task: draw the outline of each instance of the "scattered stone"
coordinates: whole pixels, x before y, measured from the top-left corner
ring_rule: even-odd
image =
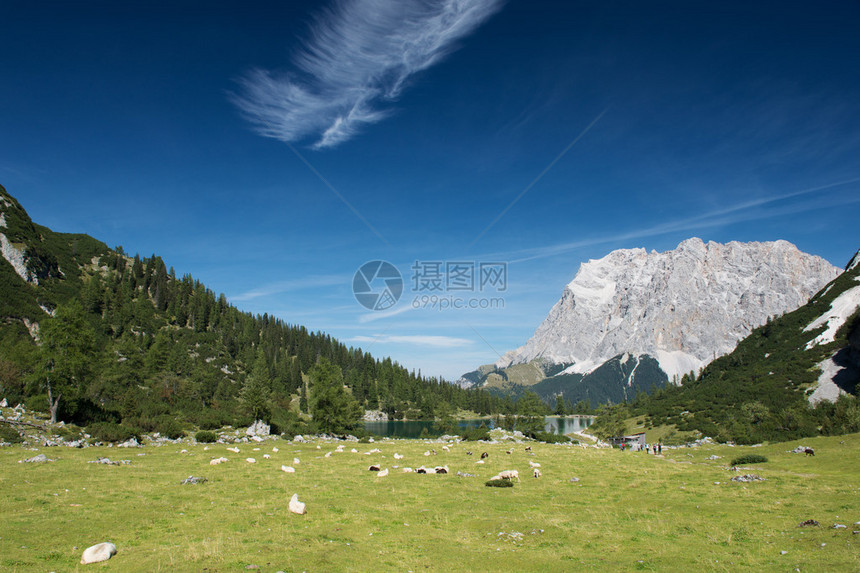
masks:
[[[300,462],[299,458],[295,457],[293,461],[293,465],[298,465]]]
[[[46,454],[39,454],[35,456],[18,462],[21,463],[34,463],[42,463],[54,461],[47,458]]]
[[[245,434],[250,437],[255,437],[270,436],[270,426],[261,420],[257,420],[249,427],[245,430]]]
[[[2,401],[0,401],[0,407],[8,407],[7,399],[5,398],[4,397]]]
[[[117,447],[122,448],[137,448],[142,447],[135,437],[133,437],[128,440],[117,445]]]
[[[107,465],[130,465],[132,461],[128,460],[122,460],[112,461],[108,458],[104,457],[100,457],[93,461],[89,461],[88,463],[102,464]]]
[[[573,477],[571,478],[570,478],[569,482],[574,483],[578,482],[581,480],[577,477]]]
[[[385,477],[389,475],[389,469],[387,468],[383,470],[382,470],[377,473],[377,477]]]
[[[754,474],[744,474],[744,475],[732,477],[730,481],[747,483],[757,481],[765,481],[765,478],[763,478]]]
[[[298,443],[305,443],[307,440],[301,435],[297,435],[293,437],[293,442]]]
[[[286,473],[294,473],[296,472],[295,468],[294,468],[290,466],[282,465],[281,470]]]
[[[256,459],[254,458],[248,457],[250,458],[246,458],[245,462],[253,464],[256,463]]]
[[[214,466],[214,465],[218,465],[225,462],[230,461],[226,458],[224,457],[220,457],[218,458],[212,459],[209,463]]]
[[[306,504],[298,500],[298,495],[294,493],[289,503],[289,510],[294,513],[299,514],[306,514]]]
[[[117,548],[113,543],[103,542],[87,548],[83,553],[80,563],[85,564],[95,563],[109,560],[114,555],[117,553]]]
[[[250,564],[245,567],[246,570],[252,570],[259,569],[259,566],[254,564]]]
[[[206,483],[208,480],[204,477],[196,477],[192,475],[182,481],[181,484],[199,484]]]
[[[721,456],[713,455],[712,455],[707,458],[709,460],[716,460],[721,459]]]
[[[846,525],[840,524],[835,524],[831,527],[834,529],[846,529],[847,527]]]
[[[783,550],[779,552],[781,553],[779,554],[784,555],[788,553],[788,551]]]
[[[819,527],[820,523],[813,519],[809,519],[807,520],[802,522],[797,526],[802,527],[806,527],[810,526]]]
[[[240,454],[240,449],[237,447],[228,447],[227,450],[238,454],[239,452]]]

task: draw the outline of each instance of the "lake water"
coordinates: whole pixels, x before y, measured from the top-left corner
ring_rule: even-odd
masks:
[[[433,421],[387,421],[385,422],[365,422],[365,430],[373,435],[404,438],[417,438],[421,436],[422,431],[426,428],[432,437],[439,434],[433,430]],[[594,416],[572,416],[562,417],[550,416],[545,418],[545,428],[547,432],[567,434],[585,429],[594,422]],[[491,419],[458,420],[459,428],[478,427],[483,423],[492,429],[494,424]]]

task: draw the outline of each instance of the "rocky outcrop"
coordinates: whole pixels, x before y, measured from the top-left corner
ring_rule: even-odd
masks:
[[[839,274],[840,270],[819,257],[803,253],[787,241],[720,244],[693,238],[681,243],[675,250],[659,253],[636,249],[617,250],[600,259],[583,263],[574,279],[565,288],[561,298],[525,346],[506,354],[495,366],[501,368],[538,359],[558,364],[573,363],[568,372],[588,373],[621,353],[653,356],[670,378],[697,370],[715,358],[733,350],[739,340],[772,317],[796,309]]]

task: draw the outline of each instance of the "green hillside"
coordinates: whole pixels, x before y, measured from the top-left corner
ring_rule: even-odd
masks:
[[[325,334],[269,316],[241,312],[190,275],[179,276],[157,256],[131,256],[85,235],[57,233],[33,223],[19,203],[0,186],[0,233],[4,242],[4,257],[0,258],[0,396],[12,404],[23,402],[30,409],[49,411],[49,394],[56,403],[57,419],[84,424],[99,422],[122,425],[129,430],[173,432],[193,426],[205,428],[249,423],[259,416],[283,431],[302,433],[317,429],[307,414],[314,408],[314,380],[324,377],[336,389],[345,386],[349,397],[362,409],[382,409],[392,417],[433,418],[436,411],[460,408],[483,414],[498,413],[502,401],[481,390],[468,390],[411,372],[389,358],[379,359],[358,349],[346,346]],[[314,369],[321,361],[335,366],[332,370]],[[6,255],[19,262],[15,268]]]
[[[804,328],[820,316],[829,314],[831,303],[842,293],[858,286],[860,266],[856,265],[833,281],[801,308],[775,319],[756,329],[729,354],[712,362],[697,375],[686,375],[678,387],[669,386],[635,403],[634,413],[647,414],[652,425],[675,425],[680,431],[695,431],[724,441],[733,440],[743,444],[769,440],[785,440],[820,434],[836,434],[860,431],[860,406],[856,397],[856,370],[844,369],[835,381],[847,393],[834,402],[822,402],[813,408],[807,400],[820,375],[819,363],[833,356],[849,365],[860,357],[860,309],[856,310],[838,331],[833,342],[807,348],[807,344],[824,330],[824,326],[804,332]]]

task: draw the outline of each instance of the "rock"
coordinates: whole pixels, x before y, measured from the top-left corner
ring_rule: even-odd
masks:
[[[298,443],[304,443],[308,441],[301,435],[297,435],[293,437],[293,442]]]
[[[131,464],[130,460],[122,460],[112,461],[108,458],[104,457],[100,457],[93,461],[89,461],[88,463],[102,464],[107,465],[129,465]]]
[[[577,477],[573,477],[571,478],[570,478],[569,482],[574,483],[578,482],[581,480]]]
[[[117,548],[113,543],[107,542],[103,542],[87,548],[83,553],[80,563],[85,564],[95,563],[109,560],[113,556],[117,553]]]
[[[237,447],[228,447],[227,450],[238,454],[239,452],[240,454],[240,449]]]
[[[721,456],[713,455],[712,455],[707,458],[709,460],[716,460],[721,459]]]
[[[757,481],[765,481],[765,478],[762,478],[754,474],[744,474],[746,475],[736,476],[731,478],[731,481],[747,483]]]
[[[246,458],[245,462],[253,464],[256,463],[256,459],[254,458],[248,457],[250,458]]]
[[[270,436],[270,426],[261,420],[257,420],[250,426],[245,430],[245,434],[250,437],[255,437]]]
[[[457,471],[456,474],[457,476],[464,477],[478,477],[474,474],[471,474],[459,471]]]
[[[295,457],[294,456],[293,465],[298,465],[300,462],[299,458]]]
[[[387,468],[383,470],[382,470],[377,473],[377,477],[385,477],[389,475],[389,469]]]
[[[379,410],[366,410],[362,419],[367,422],[388,421],[388,415],[386,412]]]
[[[199,484],[206,483],[208,480],[204,477],[200,477],[190,476],[183,480],[180,484]]]
[[[22,461],[25,463],[43,463],[48,462],[54,460],[49,460],[45,454],[39,454],[35,456]]]
[[[797,526],[800,527],[807,527],[811,526],[818,527],[820,526],[820,523],[813,519],[809,519],[807,520],[802,522]]]
[[[134,436],[128,440],[118,445],[117,446],[117,447],[124,448],[130,448],[132,447],[137,448],[141,447],[141,446]]]
[[[846,525],[840,524],[835,524],[831,527],[834,529],[846,529],[847,527]]]
[[[220,464],[228,461],[228,459],[224,457],[218,457],[220,458],[213,459],[209,462],[211,466],[212,465],[218,465]]]
[[[281,470],[286,473],[294,473],[296,472],[295,468],[294,468],[290,466],[282,465]]]
[[[2,408],[8,407],[8,404],[6,398],[3,398],[2,402],[1,400],[0,403],[0,407],[4,407]]]
[[[294,493],[290,500],[289,505],[289,510],[294,513],[299,514],[306,514],[306,504],[298,500],[298,495]]]

